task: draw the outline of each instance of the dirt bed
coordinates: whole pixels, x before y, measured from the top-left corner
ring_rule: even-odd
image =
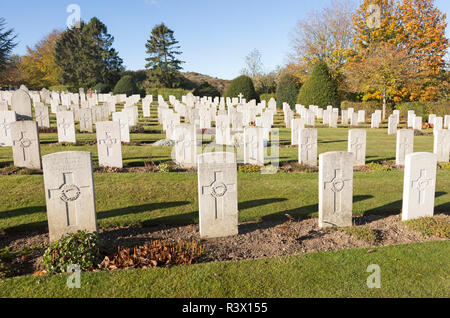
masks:
[[[134,227],[109,229],[100,231],[102,238],[115,245],[128,246],[142,245],[146,242],[156,240],[175,242],[180,240],[189,241],[199,241],[205,246],[206,254],[206,261],[233,261],[299,254],[317,251],[328,251],[352,248],[372,248],[389,245],[441,240],[445,239],[433,236],[426,237],[420,233],[408,230],[406,226],[400,222],[400,215],[386,217],[373,215],[353,218],[354,224],[371,229],[376,235],[376,240],[372,242],[353,236],[340,229],[319,229],[318,224],[318,219],[293,220],[286,216],[286,222],[274,221],[243,223],[239,225],[239,235],[231,237],[213,239],[201,241],[198,232],[198,225],[178,226],[168,226],[162,225],[146,228],[138,228]],[[48,246],[48,234],[36,232],[20,236],[0,236],[0,248],[9,248],[16,250],[27,248],[32,248],[36,250],[24,261],[22,274],[28,274],[42,268],[40,260],[43,253]],[[438,216],[450,222],[450,215],[440,215]]]

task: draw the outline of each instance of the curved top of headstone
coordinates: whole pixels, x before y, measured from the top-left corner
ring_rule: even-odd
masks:
[[[353,154],[349,152],[343,151],[331,151],[333,152],[328,152],[320,154],[319,157],[319,158],[326,157],[344,157],[348,156],[349,158],[353,158]],[[351,162],[348,163],[351,164]]]
[[[405,159],[409,157],[413,162],[416,160],[422,159],[423,160],[432,160],[437,161],[437,157],[436,154],[428,152],[416,152],[414,153],[406,154]]]
[[[87,151],[64,151],[66,152],[61,152],[49,154],[42,157],[44,161],[45,160],[63,160],[67,158],[73,159],[74,158],[78,158],[76,159],[83,160],[90,159],[92,155],[91,152]]]
[[[22,90],[28,93],[29,92],[28,88],[24,85],[22,84],[19,89],[20,90]]]

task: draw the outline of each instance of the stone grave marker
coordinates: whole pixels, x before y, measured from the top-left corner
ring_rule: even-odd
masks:
[[[13,142],[11,136],[11,129],[10,124],[16,121],[16,113],[13,111],[0,111],[0,147],[12,146]]]
[[[61,112],[57,112],[56,116],[57,118],[58,142],[60,143],[65,142],[72,143],[76,143],[76,134],[75,129],[74,116],[73,112],[69,111],[63,111]]]
[[[435,193],[436,181],[437,159],[435,154],[429,153],[411,153],[406,156],[405,163],[404,186],[403,194],[402,217],[403,221],[424,217],[429,217],[433,216],[434,212]]]
[[[407,154],[413,153],[414,145],[414,130],[410,129],[401,129],[397,131],[396,157],[396,165],[404,165],[405,163],[405,159]]]
[[[319,156],[319,227],[345,227],[352,226],[353,183],[353,168],[350,163],[353,159],[353,154],[348,152],[327,152]]]
[[[95,199],[95,194],[92,169],[92,158],[90,152],[76,152],[63,152],[50,154],[43,157],[44,182],[49,230],[50,242],[56,241],[66,234],[71,233],[75,233],[79,230],[93,232],[97,232],[97,225]]]
[[[298,155],[299,159],[299,163],[305,165],[315,167],[317,166],[317,152],[318,154],[317,146],[317,142],[318,136],[317,129],[311,128],[305,128],[299,130],[299,135],[298,139],[299,143],[299,153]]]
[[[354,157],[354,166],[365,166],[366,150],[366,130],[362,129],[351,129],[349,131],[348,148],[348,152],[352,153]]]
[[[40,146],[40,142],[37,122],[33,121],[17,121],[10,124],[13,154],[14,166],[18,167],[38,170],[42,169]]]
[[[99,166],[104,167],[123,168],[122,155],[122,149],[120,133],[120,123],[112,121],[106,121],[102,122],[97,122],[96,127],[98,154]]]
[[[218,153],[207,153],[198,156],[198,183],[199,205],[199,214],[200,236],[205,239],[230,236],[238,234],[238,212],[237,189],[237,167],[235,153]]]

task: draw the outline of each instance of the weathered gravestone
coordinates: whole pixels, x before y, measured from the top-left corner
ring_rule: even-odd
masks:
[[[75,233],[79,230],[93,232],[97,231],[96,209],[95,202],[95,194],[92,169],[92,158],[90,152],[80,152],[63,152],[47,155],[43,157],[44,182],[46,199],[48,221],[50,241],[53,242],[59,239],[64,235],[70,233]]]
[[[10,124],[16,121],[16,113],[13,111],[0,111],[0,147],[12,146],[13,142],[11,136],[11,131]]]
[[[100,167],[106,167],[121,168],[123,167],[122,156],[122,150],[120,132],[120,122],[106,121],[104,122],[96,122],[96,128],[98,151],[98,158]]]
[[[12,110],[16,112],[17,118],[19,120],[32,120],[33,115],[32,112],[32,108],[31,99],[29,95],[25,90],[19,89],[13,93],[11,101],[12,105]]]
[[[353,168],[350,163],[353,159],[353,154],[346,152],[329,152],[319,155],[319,227],[347,227],[352,225],[352,212],[353,190]]]
[[[299,143],[299,163],[304,165],[316,167],[317,165],[317,138],[318,136],[317,129],[309,128],[303,128],[305,129],[300,129],[298,135],[299,135],[298,139]]]
[[[76,143],[76,134],[75,129],[74,116],[73,112],[69,111],[64,111],[60,112],[57,112],[56,116],[57,118],[58,142],[61,142],[59,143],[65,142],[72,143]]]
[[[33,121],[20,121],[18,122],[14,122],[10,124],[12,144],[13,154],[14,166],[18,167],[38,170],[42,168],[40,148],[40,142],[37,122]]]
[[[413,153],[406,156],[405,163],[404,188],[403,193],[402,220],[409,220],[424,217],[431,217],[434,213],[437,161],[436,155],[431,153]]]
[[[390,115],[388,119],[388,135],[393,135],[397,133],[397,117],[393,115]]]
[[[352,153],[354,157],[354,166],[365,166],[366,150],[366,130],[362,129],[349,129],[348,146],[348,152]]]
[[[404,165],[405,163],[405,159],[407,154],[413,153],[414,145],[414,130],[410,129],[401,129],[397,131],[396,157],[396,165]]]
[[[434,137],[434,153],[437,157],[437,161],[440,162],[449,162],[450,148],[450,130],[442,130],[442,129],[436,131]]]
[[[46,106],[42,106],[44,107],[36,107],[35,110],[35,114],[36,120],[38,124],[38,127],[50,128],[50,123],[49,108]]]
[[[198,183],[199,205],[199,216],[200,234],[201,238],[210,238],[230,236],[238,234],[238,212],[237,189],[237,167],[235,153],[228,153],[218,152],[216,153],[207,153],[198,156]]]
[[[250,164],[262,166],[264,165],[264,151],[263,132],[262,128],[258,127],[246,127],[244,130],[244,164]]]

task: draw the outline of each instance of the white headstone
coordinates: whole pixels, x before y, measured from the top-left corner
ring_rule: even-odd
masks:
[[[397,131],[396,157],[396,165],[404,165],[405,163],[405,159],[407,154],[413,153],[414,147],[414,130],[410,129],[402,129]]]
[[[218,153],[207,153],[198,156],[198,183],[199,205],[199,214],[200,234],[201,238],[210,238],[230,236],[238,234],[238,212],[237,189],[237,167],[235,153]]]
[[[450,130],[442,130],[442,129],[436,131],[434,137],[434,149],[433,151],[437,158],[438,163],[439,162],[449,162],[450,148]]]
[[[304,165],[316,167],[317,165],[317,156],[318,152],[317,147],[317,142],[318,136],[317,129],[311,128],[305,128],[299,130],[298,138],[299,142],[299,163]]]
[[[366,130],[362,129],[349,129],[348,146],[348,152],[353,154],[354,161],[354,166],[365,166],[366,150]]]
[[[61,142],[59,143],[65,142],[72,143],[76,143],[76,134],[75,129],[74,116],[73,112],[69,111],[64,111],[60,112],[57,112],[56,116],[57,118],[58,142]]]
[[[44,181],[46,200],[50,241],[53,242],[59,239],[64,235],[70,233],[74,233],[81,231],[97,232],[97,227],[95,197],[92,169],[92,160],[90,152],[61,152],[44,156],[43,161]]]
[[[352,225],[352,212],[353,190],[353,168],[350,163],[353,159],[353,154],[346,152],[329,152],[319,155],[319,227],[347,227]]]
[[[112,121],[107,121],[103,122],[96,122],[96,128],[98,151],[98,158],[100,167],[106,167],[121,168],[123,167],[122,156],[122,150],[120,132],[120,123]]]
[[[41,161],[40,142],[37,122],[33,121],[18,121],[10,124],[14,165],[17,167],[40,170],[42,167]]]
[[[436,178],[437,162],[436,155],[429,153],[413,153],[406,156],[405,163],[404,188],[403,193],[402,220],[409,220],[424,217],[431,217],[434,213]]]

